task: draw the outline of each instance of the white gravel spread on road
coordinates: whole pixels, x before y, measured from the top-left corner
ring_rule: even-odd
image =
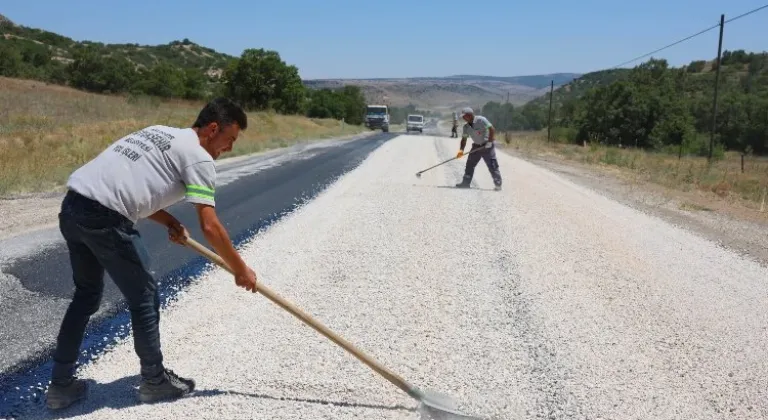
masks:
[[[453,155],[459,140],[410,135],[398,137],[375,151],[360,167],[341,178],[315,200],[256,237],[243,252],[262,281],[418,387],[453,396],[467,413],[495,419],[768,419],[768,269],[684,231],[612,201],[531,164],[499,152],[504,191],[496,192],[482,160],[476,170],[474,190],[446,189],[459,181],[466,158],[444,165],[415,178],[415,173]],[[253,295],[235,287],[230,275],[218,269],[196,281],[161,317],[162,342],[168,368],[197,380],[197,393],[174,402],[142,406],[136,400],[138,364],[130,339],[81,371],[83,376],[94,380],[87,400],[67,410],[67,417],[103,419],[173,418],[346,419],[419,419],[415,401],[350,355],[260,295]],[[41,406],[32,418],[47,417]]]

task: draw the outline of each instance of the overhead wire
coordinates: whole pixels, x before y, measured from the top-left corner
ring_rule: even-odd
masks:
[[[719,23],[679,40],[660,48],[627,61],[610,68],[615,69],[638,60],[657,53],[691,39],[704,34],[719,27],[721,23]],[[768,3],[766,5],[759,7],[737,16],[724,21],[724,24],[740,19],[764,9],[768,8]]]

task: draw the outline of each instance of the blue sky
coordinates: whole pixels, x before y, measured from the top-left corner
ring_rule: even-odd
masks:
[[[522,2],[507,0],[466,1],[430,0],[368,0],[364,1],[318,0],[247,1],[149,0],[114,1],[96,0],[2,0],[0,12],[18,24],[45,29],[76,39],[116,43],[162,44],[185,38],[225,53],[238,55],[246,48],[263,48],[277,50],[285,61],[298,67],[303,78],[346,78],[440,76],[467,74],[508,76],[565,72],[586,72],[611,67],[682,38],[717,23],[722,12],[729,18],[766,4],[768,0],[676,0],[612,1],[602,0]],[[768,8],[726,25],[723,49],[768,50]],[[659,53],[674,65],[716,56],[718,32],[713,31]]]

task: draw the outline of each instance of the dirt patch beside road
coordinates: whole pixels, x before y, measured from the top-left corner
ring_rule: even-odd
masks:
[[[34,194],[12,197],[0,198],[0,214],[2,214],[0,221],[0,239],[4,239],[10,237],[23,233],[51,227],[56,225],[59,209],[64,192],[54,191],[56,192]]]

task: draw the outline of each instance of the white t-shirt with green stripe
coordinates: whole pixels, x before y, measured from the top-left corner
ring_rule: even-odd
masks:
[[[184,199],[188,202],[215,205],[214,197],[216,177],[215,165],[212,157],[199,143],[198,137],[193,129],[154,125],[130,134],[116,141],[92,160],[75,171],[68,180],[67,187],[116,211],[135,223],[139,220],[168,207]]]

